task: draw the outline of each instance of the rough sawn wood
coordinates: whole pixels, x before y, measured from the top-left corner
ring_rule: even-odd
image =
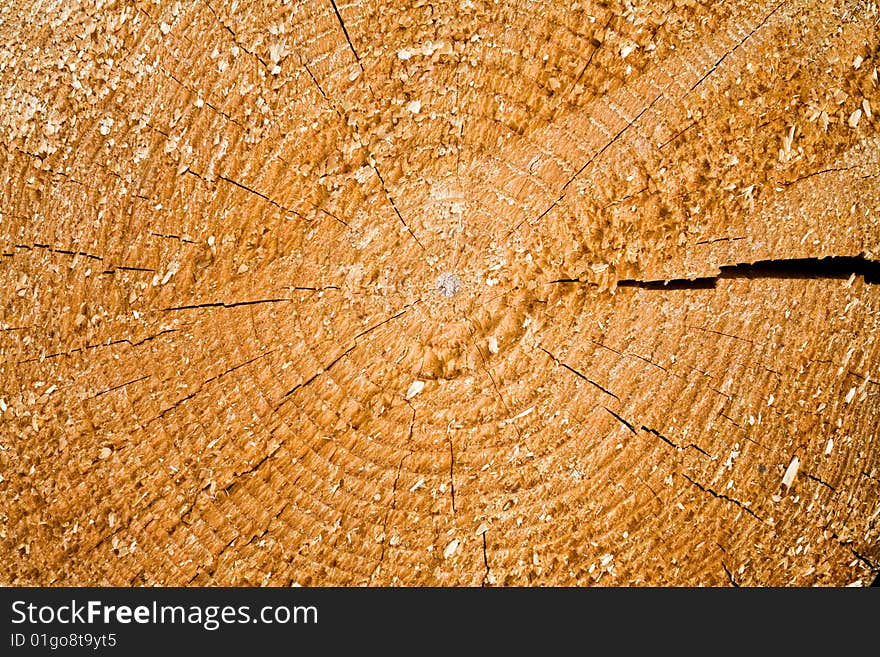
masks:
[[[859,1],[455,2],[28,2],[13,0],[0,9],[0,194],[0,584],[357,585],[867,585],[880,566],[880,285],[880,165],[877,4]]]

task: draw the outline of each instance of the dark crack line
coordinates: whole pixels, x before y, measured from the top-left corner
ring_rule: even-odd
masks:
[[[780,280],[845,279],[854,275],[863,277],[866,284],[880,284],[880,261],[868,259],[863,255],[856,256],[831,256],[819,258],[774,259],[720,266],[718,275],[690,279],[686,278],[676,278],[661,280],[624,279],[617,282],[617,287],[632,287],[653,290],[671,290],[714,289],[719,279],[769,279]],[[578,279],[560,279],[552,282],[582,282]]]
[[[52,169],[44,169],[40,166],[39,171],[49,173],[53,175],[65,178],[70,182],[84,187],[84,183],[68,174],[63,172]],[[44,158],[40,156],[15,146],[14,150],[22,154],[42,163],[44,162]]]
[[[585,163],[563,186],[561,191],[564,193],[570,184],[577,178],[598,158],[602,155],[615,143],[647,112],[664,96],[660,93],[630,121],[619,130],[611,140],[610,140]]]
[[[608,203],[600,208],[600,211],[604,211],[611,207],[627,201],[648,191],[649,187],[645,186],[638,190],[617,199]]]
[[[285,393],[284,398],[288,397],[297,391],[310,385],[323,374],[328,372],[344,358],[354,351],[358,344],[353,344],[330,362],[306,380],[296,385]]]
[[[404,218],[397,205],[379,168],[375,158],[367,145],[367,141],[362,138],[357,121],[350,121],[348,113],[339,107],[327,94],[301,54],[297,53],[303,66],[321,95],[331,108],[344,123],[348,127],[352,130],[359,143],[363,145],[369,165],[376,175],[386,199],[401,223],[422,250],[426,251],[424,246]],[[348,223],[323,209],[320,209],[348,228]],[[336,14],[346,36],[348,38],[347,30],[337,9]],[[358,57],[358,63],[363,73],[363,68]],[[357,55],[352,46],[352,51]],[[371,95],[373,93],[370,86]],[[336,7],[334,2],[334,11]]]
[[[735,579],[732,573],[726,565],[722,559],[721,564],[723,569],[726,574],[731,585],[738,588],[741,586]]]
[[[732,418],[724,413],[725,412],[720,412],[719,415],[724,418],[726,419],[739,429],[742,430],[742,426],[738,423]]]
[[[590,38],[590,45],[593,47],[587,60],[573,83],[564,97],[571,104],[571,95],[576,87],[581,81],[583,77],[603,43],[594,37]],[[603,37],[615,15],[614,11],[609,11],[608,19],[600,30]]]
[[[128,524],[122,523],[119,527],[101,538],[93,545],[91,549],[95,550],[107,542],[111,542],[112,546],[112,539],[122,531],[130,528]],[[115,552],[115,548],[110,548],[113,549]]]
[[[732,49],[724,54],[709,70],[709,71],[698,80],[688,92],[689,95],[692,92],[706,79],[713,73],[714,73],[727,57],[740,47],[761,27],[766,23],[769,18],[787,1],[784,0],[772,10],[759,25],[755,28],[738,44]],[[699,120],[693,121],[683,128],[679,130],[672,136],[657,147],[660,152],[668,145],[681,137],[687,132],[706,120],[707,115],[705,115]],[[759,129],[764,127],[770,122],[765,122],[758,126]]]
[[[754,34],[767,23],[772,16],[788,1],[783,0],[779,3],[764,17],[764,19],[756,26],[739,42],[721,56],[715,63],[690,89],[688,93],[693,92],[699,86],[720,67],[727,57],[733,54],[749,40]]]
[[[711,455],[694,443],[690,443],[684,446],[679,445],[653,428],[642,425],[640,430],[650,433],[676,449],[681,451],[685,449],[692,448],[707,457],[711,458]]]
[[[482,582],[482,586],[486,586],[489,582],[490,572],[490,567],[488,562],[487,551],[487,540],[486,535],[488,532],[488,530],[483,532],[482,537],[482,546],[483,560],[485,569],[485,573]]]
[[[658,150],[662,151],[665,146],[674,141],[696,126],[700,122],[694,121],[686,126],[685,128],[681,129],[677,132],[671,137],[662,143],[658,146]]]
[[[144,375],[140,377],[121,384],[116,385],[101,391],[91,397],[92,400],[97,398],[103,395],[128,386],[143,380],[150,378],[150,375]]]
[[[291,214],[300,219],[306,220],[306,218],[302,213],[295,209],[284,205],[265,194],[227,176],[223,175],[218,175],[217,179],[237,187],[245,191],[254,195],[280,210]],[[330,217],[347,228],[349,228],[349,224],[324,208],[310,202],[313,209],[322,213]],[[186,173],[190,174],[201,180],[206,184],[213,184],[214,181],[207,178],[203,175],[191,169],[187,169]]]
[[[580,176],[593,162],[607,151],[612,146],[647,112],[664,96],[660,93],[630,121],[625,125],[593,155],[586,162],[561,188],[559,197],[545,210],[535,219],[529,225],[534,225],[544,217],[564,199],[566,195],[566,191],[570,184]],[[523,218],[521,221],[508,231],[508,236],[519,229],[523,224],[527,222],[527,218]]]
[[[240,122],[227,113],[223,111],[206,99],[203,105],[224,118],[230,123],[235,125],[242,131],[247,130]],[[198,90],[188,86],[179,79],[170,71],[163,66],[160,66],[160,69],[164,75],[192,94],[198,96],[200,95]],[[179,64],[183,64],[173,53],[169,53]],[[256,57],[254,53],[247,53]],[[247,52],[241,45],[240,47]],[[261,59],[260,61],[267,66]],[[191,44],[191,40],[187,39]]]
[[[652,486],[645,481],[645,480],[640,477],[638,477],[639,482],[643,485],[652,493],[654,497],[661,506],[662,508],[663,504],[663,499],[659,496]]]
[[[880,574],[880,564],[876,564],[864,555],[859,552],[852,547],[852,541],[842,538],[836,533],[832,531],[831,536],[840,546],[845,548],[851,552],[856,558],[870,569],[875,575]],[[824,529],[828,530],[827,524]]]
[[[363,67],[361,63],[360,57],[354,47],[346,26],[336,4],[335,0],[330,0],[333,9],[342,30],[350,49],[363,73]]]
[[[590,342],[599,347],[612,352],[621,357],[633,357],[643,361],[644,362],[657,368],[668,374],[669,370],[661,365],[644,356],[635,353],[627,352],[623,352],[610,347],[603,343],[591,338],[587,338]],[[679,378],[682,378],[678,375],[672,372],[672,376]]]
[[[418,300],[410,304],[407,304],[404,308],[393,315],[378,323],[366,329],[355,335],[353,339],[356,341],[374,331],[384,325],[404,315],[414,306],[422,301]]]
[[[344,220],[324,208],[316,208],[321,212],[326,215],[330,217],[345,227],[350,229],[350,225]]]
[[[455,518],[456,510],[454,474],[454,469],[455,461],[454,450],[451,438],[447,434],[447,440],[449,448],[450,460],[449,470],[450,486],[453,519]]]
[[[880,382],[872,379],[868,376],[859,373],[852,370],[847,370],[849,374],[862,380],[867,382],[869,384],[877,386],[880,386]]]
[[[634,426],[620,415],[608,408],[603,406],[604,409],[626,427],[630,431],[634,434],[638,434]]]
[[[809,479],[825,487],[834,492],[836,492],[836,488],[820,478],[809,473],[804,472],[804,475]]]
[[[161,418],[187,401],[193,398],[197,395],[209,384],[239,369],[268,356],[274,353],[277,349],[273,349],[252,358],[251,358],[205,380],[191,393],[181,398],[164,409],[144,423],[144,427],[148,425]]]
[[[38,243],[29,244],[15,244],[15,248],[29,251],[37,249],[59,254],[75,257],[76,256],[81,256],[89,259],[104,262],[104,257],[86,252],[67,249],[56,248],[48,244]],[[146,268],[121,265],[117,265],[105,270],[101,273],[107,274],[111,274],[118,270],[141,272],[156,272],[151,268]],[[12,254],[3,254],[6,255],[14,255]]]
[[[184,243],[193,244],[198,243],[194,240],[188,239],[179,235],[173,234],[166,234],[155,232],[151,232],[150,235],[156,237],[167,239],[172,239],[177,240]]]
[[[760,522],[764,521],[753,511],[746,506],[740,501],[720,493],[709,487],[702,485],[691,478],[686,474],[682,473],[682,476],[701,491],[709,494],[716,498],[729,502],[734,504]]]
[[[257,60],[267,69],[273,68],[260,56],[249,49],[241,43],[235,31],[222,20],[220,18],[208,0],[204,0],[204,3],[216,20],[230,35],[234,43],[245,52]]]
[[[301,219],[305,219],[304,215],[293,208],[288,207],[282,204],[265,194],[225,175],[218,175],[215,179],[225,182],[253,195],[280,210],[293,215]],[[208,179],[202,174],[189,168],[185,172],[201,180],[207,184],[212,184],[213,180]]]
[[[548,214],[565,198],[565,194],[563,192],[557,199],[553,201],[547,209],[546,209],[531,222],[532,224],[536,224]],[[526,221],[525,217],[512,229],[508,233],[508,235],[511,234],[520,228]]]
[[[29,358],[18,362],[21,363],[36,362],[63,356],[70,356],[74,354],[90,350],[109,347],[121,344],[127,344],[132,347],[136,347],[153,340],[163,335],[176,332],[180,329],[166,329],[137,341],[126,338],[116,340],[102,343],[88,345],[65,352],[57,352],[43,356]]]
[[[228,309],[243,306],[248,306],[269,303],[278,303],[295,301],[293,298],[277,298],[250,300],[227,303],[228,302],[211,302],[162,308],[161,311],[166,312],[198,309],[211,308],[223,308]]]
[[[630,287],[651,290],[675,291],[676,290],[697,290],[716,289],[717,277],[702,277],[694,279],[654,280],[642,280],[624,279],[617,282],[617,286],[623,288]]]
[[[511,408],[506,401],[489,367],[488,361],[482,350],[477,342],[474,328],[476,324],[466,312],[464,316],[469,323],[468,329],[472,344],[480,358],[483,370],[488,377],[503,407],[509,416],[512,412]],[[520,430],[515,421],[512,424],[514,430],[521,439],[522,436]]]
[[[604,393],[612,397],[618,401],[621,399],[615,394],[594,381],[581,372],[568,365],[546,349],[539,345],[539,348],[555,362],[585,381],[592,385]]]
[[[374,569],[370,579],[372,581],[378,573],[385,556],[389,538],[387,535],[387,528],[388,520],[391,514],[396,508],[397,499],[396,495],[404,461],[413,454],[412,449],[400,459],[392,489],[390,504],[384,515],[382,526],[382,531],[383,539],[379,559]],[[407,443],[411,445],[416,411],[412,407],[412,415]]]
[[[395,314],[376,324],[358,333],[353,339],[353,344],[344,351],[327,365],[318,371],[308,379],[296,385],[287,392],[284,397],[275,410],[277,411],[287,398],[295,392],[311,384],[322,375],[330,370],[339,362],[354,351],[360,345],[359,340],[384,325],[400,317],[408,312],[412,307],[420,302],[420,299],[415,302],[409,304]]]
[[[631,356],[636,358],[663,371],[668,373],[668,369],[659,364],[654,362],[646,357],[638,354],[632,353],[627,353],[623,355]]]
[[[296,210],[283,205],[267,195],[224,175],[219,175],[218,179],[233,185],[260,198],[279,209],[285,212],[291,213],[299,218],[305,218],[302,214]],[[193,172],[193,175],[201,176]]]
[[[730,338],[746,342],[750,344],[755,344],[752,340],[735,335],[694,325],[686,324],[686,327]],[[695,368],[691,368],[706,376],[711,376]]]
[[[342,289],[338,286],[332,285],[320,287],[304,286],[287,286],[282,289],[285,289],[295,291],[311,291],[315,292],[331,290],[338,290]]]
[[[116,266],[105,270],[101,273],[111,275],[116,273],[116,271],[126,271],[148,273],[155,273],[156,270],[151,268],[134,267],[128,266]]]
[[[61,254],[72,256],[79,255],[93,260],[102,261],[104,260],[103,256],[92,254],[82,251],[77,251],[55,248],[47,244],[39,243],[27,244],[14,244],[15,248],[26,250],[30,250],[39,249]]]
[[[379,179],[385,195],[388,201],[401,223],[423,251],[427,251],[424,246],[415,233],[405,220],[398,208],[394,199],[389,190],[377,164],[373,161],[371,165],[378,178]]]
[[[865,556],[857,551],[850,545],[845,545],[852,553],[856,558],[870,568],[875,574],[880,572],[880,565],[876,564],[869,559]]]
[[[869,259],[861,254],[856,256],[833,256],[822,258],[801,258],[758,261],[754,263],[744,263],[721,267],[719,278],[759,278],[782,279],[846,279],[853,275],[862,276],[867,284],[880,284],[880,261]]]
[[[272,459],[279,450],[287,444],[287,437],[280,441],[276,447],[271,450],[261,459],[247,470],[233,475],[231,480],[221,490],[228,496],[238,483],[241,477],[248,475],[252,475],[265,463]],[[288,505],[286,502],[274,517],[277,519]],[[297,484],[299,477],[295,477],[291,483],[294,487]],[[208,487],[204,487],[197,491],[196,496],[202,491]],[[263,533],[263,536],[268,531],[268,527]],[[201,459],[204,449],[199,457]]]
[[[299,57],[301,66],[304,68],[314,84],[325,101],[331,102],[330,101],[322,86],[317,79],[305,59],[300,52],[297,51],[297,56]],[[334,107],[339,115],[339,111],[334,104]]]
[[[285,442],[283,440],[279,445],[265,455],[258,461],[246,470],[233,474],[233,480],[222,489],[227,495],[234,489],[240,479],[249,475],[255,472],[266,462],[270,459],[284,446]]]
[[[697,245],[710,244],[719,242],[728,241],[739,241],[747,238],[743,236],[738,237],[723,237],[701,240],[694,243]]]

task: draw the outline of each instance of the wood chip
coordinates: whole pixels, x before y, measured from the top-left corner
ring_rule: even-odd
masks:
[[[799,467],[799,458],[795,455],[791,461],[784,474],[782,482],[787,488],[791,486],[797,474]]]
[[[425,382],[421,380],[417,380],[412,382],[407,391],[405,397],[408,400],[413,398],[417,395],[422,392],[425,387]]]
[[[857,128],[861,119],[862,113],[862,109],[858,108],[849,116],[848,121],[848,125],[852,128]]]

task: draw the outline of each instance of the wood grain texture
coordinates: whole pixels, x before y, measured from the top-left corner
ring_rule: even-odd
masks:
[[[822,585],[869,584],[880,570],[880,162],[877,6],[867,2],[387,2],[14,2],[0,10],[0,195],[0,583],[10,585]]]

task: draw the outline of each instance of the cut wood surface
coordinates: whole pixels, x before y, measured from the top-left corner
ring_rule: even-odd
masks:
[[[880,17],[876,3],[858,1],[456,2],[339,1],[11,2],[0,9],[0,190],[0,585],[868,585],[880,570],[880,91]]]

